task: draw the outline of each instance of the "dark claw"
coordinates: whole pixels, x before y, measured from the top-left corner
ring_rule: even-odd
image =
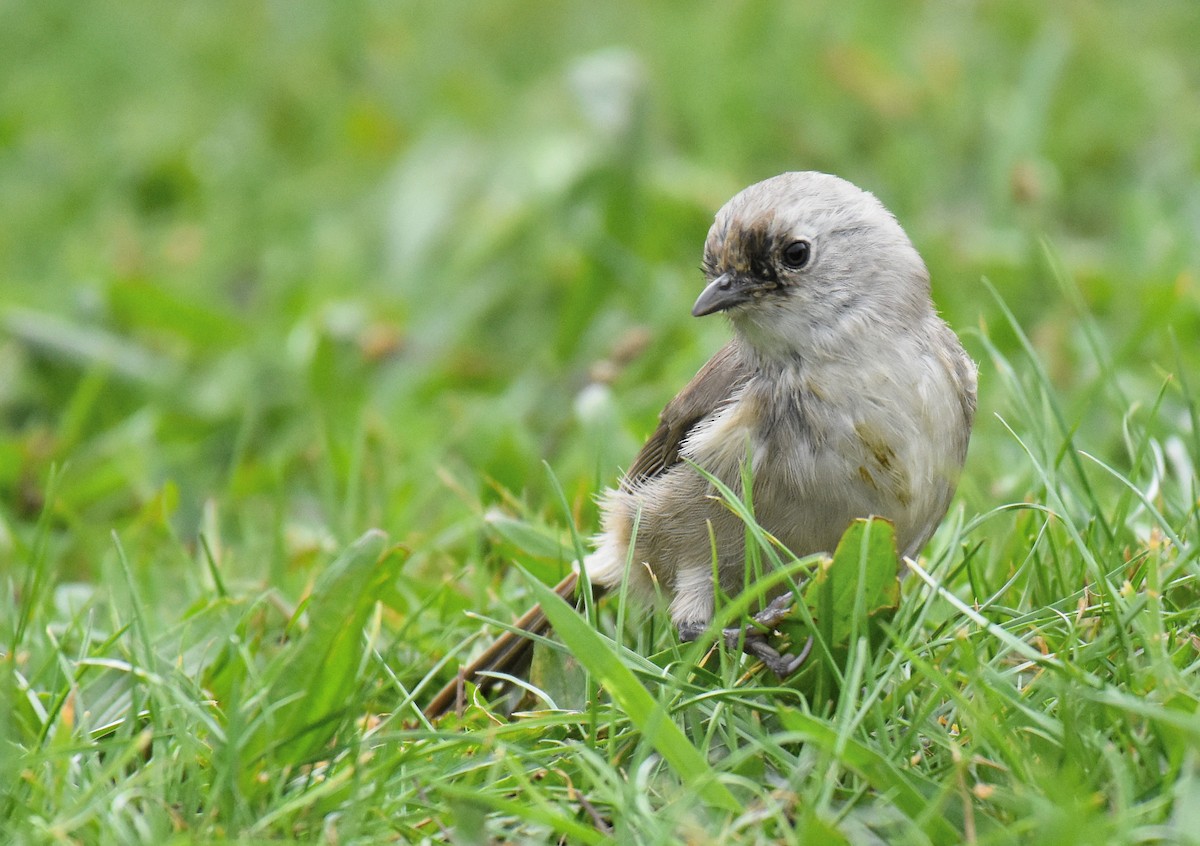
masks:
[[[775,599],[751,619],[766,629],[770,630],[787,618],[795,601],[794,596],[790,593],[785,593]]]
[[[811,651],[813,640],[810,636],[798,655],[781,654],[769,644],[767,638],[774,632],[775,626],[787,617],[794,602],[794,597],[789,593],[778,597],[752,618],[752,624],[744,628],[733,628],[724,630],[724,636],[727,647],[732,651],[741,650],[759,659],[781,679],[790,675],[802,665]]]
[[[788,617],[795,600],[791,593],[786,593],[771,602],[757,614],[752,617],[752,623],[744,628],[730,628],[723,631],[726,648],[733,652],[742,651],[759,659],[781,679],[791,675],[806,661],[813,644],[813,638],[809,638],[798,655],[781,654],[769,644],[768,638],[774,634],[775,626]],[[696,641],[708,628],[706,623],[692,621],[678,624],[677,631],[681,642],[687,643]]]

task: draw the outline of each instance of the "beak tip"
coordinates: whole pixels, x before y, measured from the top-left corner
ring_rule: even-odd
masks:
[[[700,294],[693,307],[691,313],[693,317],[702,317],[717,312],[726,310],[742,301],[743,297],[743,284],[730,274],[726,273],[711,281]]]

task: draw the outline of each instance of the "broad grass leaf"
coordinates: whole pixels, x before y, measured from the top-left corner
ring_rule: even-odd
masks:
[[[900,563],[895,544],[894,527],[889,521],[877,518],[856,520],[847,528],[832,558],[817,570],[804,592],[804,600],[831,649],[845,647],[856,634],[866,633],[871,620],[890,617],[898,607]]]
[[[490,531],[495,533],[503,542],[512,546],[516,552],[555,562],[572,561],[576,555],[570,545],[564,542],[560,533],[547,527],[508,515],[498,509],[488,509],[485,515],[485,523]]]
[[[585,670],[574,656],[564,651],[547,647],[537,643],[534,647],[530,671],[530,682],[544,692],[559,708],[573,710],[583,710],[587,704],[587,691]]]
[[[900,561],[896,550],[892,523],[878,518],[855,520],[846,530],[832,557],[822,561],[803,589],[803,603],[816,628],[815,633],[799,615],[785,621],[778,626],[796,644],[802,644],[811,634],[816,640],[812,656],[790,682],[816,703],[834,697],[841,684],[841,669],[852,643],[862,639],[876,644],[884,637],[879,622],[890,620],[899,604]]]
[[[383,588],[394,575],[393,558],[384,533],[374,530],[367,532],[330,564],[312,589],[305,612],[308,622],[305,632],[277,655],[267,676],[274,681],[263,707],[271,710],[250,743],[248,760],[267,753],[277,764],[288,765],[305,762],[325,746],[334,735],[342,714],[353,706],[363,654],[363,629]]]

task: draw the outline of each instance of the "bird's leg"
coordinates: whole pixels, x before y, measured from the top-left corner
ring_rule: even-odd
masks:
[[[758,658],[781,679],[793,673],[805,662],[812,648],[813,640],[811,635],[798,655],[780,654],[768,641],[776,626],[787,617],[794,602],[794,596],[789,592],[776,598],[752,618],[753,623],[743,628],[730,628],[723,631],[727,648],[733,651],[739,650]]]

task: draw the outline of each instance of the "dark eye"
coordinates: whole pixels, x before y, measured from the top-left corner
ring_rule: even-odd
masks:
[[[782,250],[781,256],[783,264],[789,268],[794,269],[799,269],[805,266],[809,260],[811,251],[811,246],[809,242],[804,240],[798,240],[790,243]]]

